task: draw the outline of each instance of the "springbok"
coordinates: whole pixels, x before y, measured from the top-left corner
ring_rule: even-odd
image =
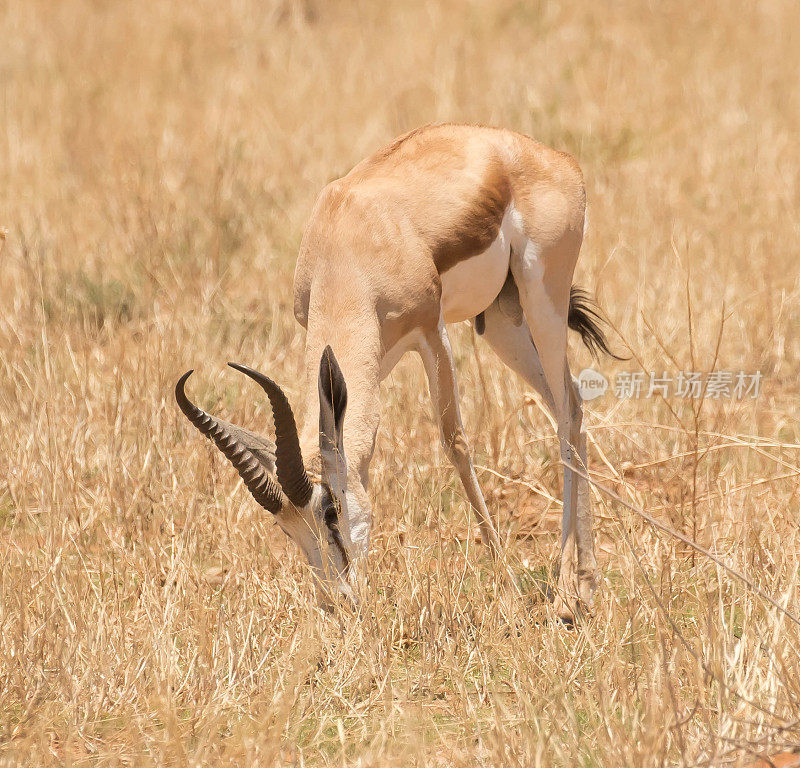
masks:
[[[556,608],[564,618],[591,604],[598,581],[588,483],[570,467],[586,467],[586,437],[582,427],[581,400],[567,362],[567,328],[575,329],[590,350],[610,353],[593,303],[571,283],[585,227],[585,190],[581,169],[572,157],[505,129],[449,124],[422,127],[400,137],[325,187],[317,199],[300,247],[294,281],[294,314],[307,331],[305,353],[306,402],[304,428],[299,435],[288,400],[274,381],[244,365],[230,364],[260,384],[270,400],[275,424],[275,443],[205,413],[188,400],[184,388],[190,370],[177,383],[176,396],[181,410],[202,433],[212,439],[237,470],[250,492],[299,546],[312,566],[323,604],[339,593],[356,602],[352,565],[368,552],[371,524],[368,472],[379,422],[379,384],[406,351],[414,348],[422,357],[440,427],[442,445],[457,470],[492,556],[499,555],[500,541],[477,480],[460,415],[456,374],[446,324],[470,320],[503,361],[541,395],[556,420],[564,471],[562,532]]]

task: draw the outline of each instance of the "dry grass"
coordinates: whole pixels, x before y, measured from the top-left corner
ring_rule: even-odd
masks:
[[[387,382],[373,480],[376,520],[364,614],[359,621],[322,616],[311,604],[309,577],[296,553],[247,495],[229,465],[185,423],[173,402],[172,385],[185,368],[199,366],[193,390],[201,404],[248,426],[267,427],[268,411],[252,387],[223,369],[230,358],[270,371],[297,401],[303,337],[291,314],[292,267],[302,228],[320,186],[395,135],[418,124],[444,119],[506,125],[576,154],[588,179],[591,225],[577,276],[598,295],[636,360],[602,370],[762,370],[763,394],[753,401],[597,400],[589,413],[592,468],[619,494],[710,549],[798,613],[800,294],[798,259],[800,192],[800,18],[791,2],[555,3],[490,2],[153,2],[6,0],[0,7],[0,226],[8,229],[0,276],[0,736],[3,765],[492,765],[593,766],[720,765],[800,742],[800,633],[797,626],[715,565],[599,493],[596,504],[604,581],[593,619],[570,631],[552,621],[550,605],[539,596],[556,552],[559,487],[556,442],[542,411],[468,328],[454,329],[464,408],[478,464],[528,486],[481,471],[489,502],[500,518],[523,597],[501,597],[453,473],[438,449],[418,359],[405,360]],[[590,362],[575,346],[575,371]]]

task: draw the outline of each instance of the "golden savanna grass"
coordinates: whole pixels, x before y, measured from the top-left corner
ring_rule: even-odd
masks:
[[[521,595],[503,589],[476,535],[461,488],[440,448],[419,360],[409,355],[384,384],[382,422],[372,467],[375,525],[362,616],[324,615],[314,605],[307,567],[209,442],[202,440],[176,409],[171,388],[182,371],[196,367],[190,390],[200,406],[269,434],[271,420],[260,391],[223,364],[233,359],[269,372],[298,404],[304,337],[292,314],[293,265],[303,227],[320,187],[404,130],[441,120],[506,125],[577,156],[586,176],[591,220],[576,279],[596,292],[613,325],[612,344],[633,359],[593,364],[610,378],[623,371],[759,371],[765,376],[757,399],[601,398],[588,404],[591,465],[598,483],[708,549],[797,616],[800,448],[799,421],[800,17],[793,2],[449,2],[216,1],[4,0],[0,7],[0,225],[8,230],[0,264],[0,762],[4,765],[669,766],[738,764],[800,743],[800,632],[797,624],[719,566],[598,489],[595,504],[603,582],[592,616],[571,630],[555,622],[546,594],[558,545],[560,482],[556,439],[539,402],[467,326],[452,329],[466,423],[490,508],[497,514]],[[575,373],[592,362],[573,339],[571,356]]]

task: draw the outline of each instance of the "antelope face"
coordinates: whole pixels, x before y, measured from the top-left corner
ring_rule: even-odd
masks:
[[[178,381],[175,392],[179,407],[197,429],[213,441],[234,467],[257,502],[274,516],[284,532],[297,543],[312,567],[321,603],[328,608],[340,595],[354,605],[357,600],[348,579],[352,547],[347,520],[347,467],[343,451],[342,428],[347,402],[346,386],[341,371],[330,347],[326,347],[321,359],[319,376],[321,480],[313,483],[305,469],[299,445],[297,426],[288,400],[278,385],[266,376],[248,367],[233,363],[228,364],[250,377],[264,389],[271,403],[275,425],[276,439],[274,443],[256,434],[206,413],[190,402],[185,392],[185,383],[193,371],[188,372]]]

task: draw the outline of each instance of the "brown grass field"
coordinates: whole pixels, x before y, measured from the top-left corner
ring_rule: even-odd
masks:
[[[793,614],[800,614],[800,275],[800,15],[791,1],[537,2],[217,1],[4,0],[0,5],[0,227],[7,229],[0,274],[0,766],[733,766],[800,745],[800,627],[740,579],[640,516],[641,509],[706,548]],[[292,266],[317,191],[396,135],[433,121],[477,122],[511,127],[577,156],[587,179],[590,221],[576,280],[596,293],[610,320],[612,345],[633,359],[593,363],[609,378],[626,371],[760,371],[764,377],[758,398],[604,397],[587,403],[591,467],[596,479],[635,509],[597,489],[595,507],[603,581],[592,616],[570,630],[556,622],[546,592],[558,548],[560,471],[555,433],[540,404],[467,326],[452,328],[465,420],[489,506],[497,516],[521,595],[502,590],[453,471],[439,447],[420,360],[409,354],[384,384],[381,428],[371,474],[375,523],[362,616],[326,615],[315,606],[308,568],[210,443],[198,436],[175,407],[172,388],[181,372],[196,366],[191,392],[202,407],[269,434],[270,412],[257,388],[224,366],[233,359],[269,372],[298,404],[304,337],[292,314]],[[593,362],[573,338],[571,356],[575,373]]]

